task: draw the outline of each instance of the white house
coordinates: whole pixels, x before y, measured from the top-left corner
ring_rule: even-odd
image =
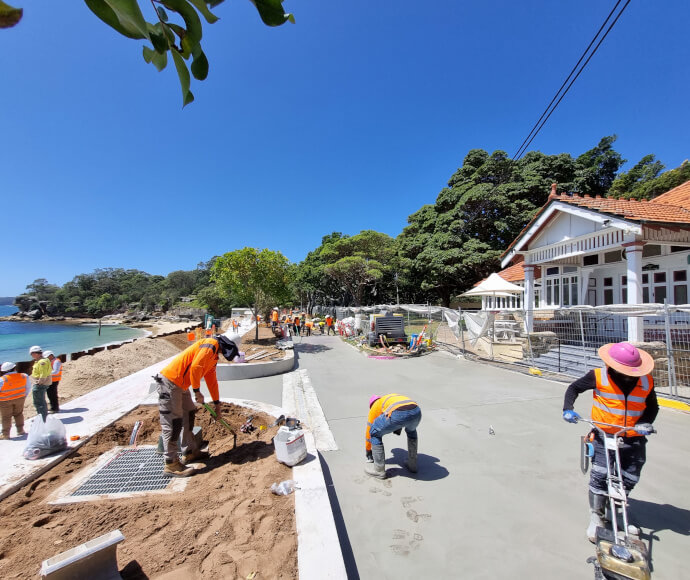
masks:
[[[516,308],[525,310],[527,326],[531,330],[535,310],[551,310],[565,306],[656,303],[687,304],[690,266],[690,181],[688,181],[651,201],[642,201],[573,195],[557,192],[554,184],[547,202],[511,244],[503,255],[501,277],[525,287],[524,297],[485,297],[483,308]],[[631,316],[628,320],[628,340],[643,341],[643,318]]]

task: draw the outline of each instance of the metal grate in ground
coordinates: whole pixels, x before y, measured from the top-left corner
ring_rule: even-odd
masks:
[[[99,495],[160,490],[166,488],[172,479],[170,475],[163,475],[164,461],[164,456],[158,453],[155,447],[144,447],[124,450],[82,484],[71,496],[78,496]]]

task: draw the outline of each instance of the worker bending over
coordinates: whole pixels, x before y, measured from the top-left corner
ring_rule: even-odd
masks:
[[[417,428],[421,420],[421,410],[417,403],[405,396],[398,394],[390,394],[382,396],[376,395],[371,397],[369,404],[370,408],[367,421],[366,436],[366,455],[368,463],[365,467],[365,472],[370,475],[382,479],[386,477],[385,462],[385,452],[382,441],[384,435],[394,432],[399,436],[403,427],[407,434],[408,453],[407,468],[413,473],[417,473],[417,457],[418,441]]]
[[[659,408],[651,374],[654,364],[652,357],[647,353],[626,342],[607,344],[599,348],[598,354],[606,366],[589,372],[569,386],[564,396],[563,419],[575,424],[581,416],[573,410],[574,402],[580,394],[588,390],[594,390],[591,417],[594,422],[612,424],[616,427],[598,426],[608,434],[617,433],[622,427],[636,426],[637,430],[624,432],[619,448],[623,482],[627,496],[639,481],[641,471],[646,459],[646,435],[652,432],[652,424],[658,413]],[[589,500],[591,516],[587,534],[589,540],[595,543],[597,527],[606,527],[605,512],[608,499],[607,470],[605,443],[597,430],[593,429],[588,438],[592,443],[594,448],[589,486]]]
[[[216,413],[220,414],[220,404],[216,368],[220,353],[229,361],[238,356],[238,350],[234,342],[221,335],[198,341],[176,356],[156,377],[159,400],[159,411],[164,450],[165,463],[164,472],[174,476],[185,477],[191,475],[194,470],[184,465],[188,462],[209,457],[209,453],[200,449],[193,435],[193,430],[196,407],[189,391],[191,385],[197,404],[204,404],[204,397],[200,390],[200,382],[204,379],[214,404]],[[182,434],[182,462],[179,456],[180,450],[178,440]]]

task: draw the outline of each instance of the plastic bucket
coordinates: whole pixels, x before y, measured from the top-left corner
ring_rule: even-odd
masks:
[[[412,334],[410,340],[410,348],[413,347],[418,338],[418,334]]]
[[[292,467],[305,459],[307,454],[306,443],[304,439],[304,434],[301,429],[291,430],[285,426],[281,426],[273,440],[275,449],[275,454],[278,461]]]

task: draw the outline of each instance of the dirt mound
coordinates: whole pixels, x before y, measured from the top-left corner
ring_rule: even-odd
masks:
[[[99,433],[59,465],[0,503],[3,525],[0,529],[0,577],[5,579],[35,577],[43,560],[114,529],[120,529],[126,538],[118,549],[118,563],[123,578],[244,579],[253,572],[259,572],[256,578],[291,579],[297,577],[297,551],[294,512],[294,496],[275,496],[270,491],[270,484],[292,478],[292,470],[274,460],[272,439],[278,428],[268,428],[273,419],[269,416],[224,403],[223,416],[237,433],[237,447],[233,449],[233,437],[204,410],[198,411],[196,424],[201,425],[212,455],[200,472],[191,478],[183,492],[167,495],[56,505],[46,504],[46,498],[79,470],[116,445],[127,445],[135,422],[142,421],[137,444],[156,444],[160,432],[156,407],[140,407]],[[255,432],[244,434],[238,429],[250,414],[254,416]]]

